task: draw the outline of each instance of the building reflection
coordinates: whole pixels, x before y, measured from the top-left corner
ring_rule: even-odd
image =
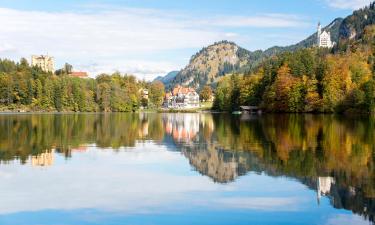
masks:
[[[87,146],[83,145],[78,147],[72,148],[71,147],[71,152],[87,152],[88,148],[87,150]]]
[[[35,156],[31,156],[31,163],[33,167],[45,167],[52,166],[54,162],[54,158],[55,150],[53,149],[51,150],[49,150],[43,153],[41,153]]]
[[[196,138],[200,128],[201,120],[201,114],[195,113],[191,114],[187,114],[176,113],[172,114],[163,114],[163,118],[165,130],[166,135],[171,135],[176,142],[181,143],[190,143]]]
[[[333,185],[334,183],[334,178],[332,177],[318,177],[317,180],[317,200],[319,205],[321,197],[322,196],[326,196],[330,194],[331,190],[332,183]]]
[[[139,138],[143,138],[148,137],[149,133],[148,132],[149,128],[149,124],[146,120],[146,122],[142,123],[138,133]]]

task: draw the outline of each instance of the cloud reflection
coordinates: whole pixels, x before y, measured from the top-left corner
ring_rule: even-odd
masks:
[[[222,194],[236,191],[241,187],[233,185],[229,186],[216,183],[203,176],[196,176],[196,172],[185,173],[189,170],[186,160],[180,153],[167,151],[164,147],[151,144],[146,145],[138,145],[134,149],[120,152],[103,151],[91,146],[85,154],[77,154],[67,162],[60,156],[55,154],[55,164],[47,168],[40,167],[22,166],[16,164],[4,165],[8,179],[0,179],[0,214],[7,214],[28,211],[59,210],[70,210],[90,208],[94,209],[132,214],[153,213],[193,208],[195,206],[201,205],[204,198],[204,205],[217,207],[221,209],[245,209],[276,210],[281,207],[292,209],[299,203],[298,199],[288,198],[267,198],[251,197],[222,198]],[[163,169],[157,169],[158,165]]]

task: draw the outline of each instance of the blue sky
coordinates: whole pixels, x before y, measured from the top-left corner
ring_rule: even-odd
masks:
[[[177,1],[159,0],[111,0],[107,1],[69,0],[60,1],[50,0],[0,0],[0,57],[17,60],[21,57],[30,58],[30,54],[50,54],[56,58],[56,68],[67,62],[71,63],[76,70],[90,71],[91,77],[103,72],[110,73],[116,71],[134,74],[138,77],[150,80],[159,75],[163,75],[169,71],[182,69],[188,62],[190,56],[205,46],[224,39],[232,41],[249,50],[264,49],[276,45],[287,45],[295,43],[315,32],[317,22],[321,21],[324,26],[337,17],[345,17],[354,10],[369,4],[370,0],[235,0],[231,1],[217,0],[181,0]]]

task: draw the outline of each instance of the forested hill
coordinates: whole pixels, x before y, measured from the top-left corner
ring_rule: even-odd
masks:
[[[174,77],[170,82],[166,84],[167,88],[171,88],[175,85],[180,84],[180,85],[194,87],[199,89],[205,85],[216,82],[219,77],[231,72],[242,72],[247,71],[251,61],[253,60],[250,52],[236,45],[234,42],[222,41],[201,49],[198,53],[197,53],[191,57],[189,64]]]
[[[217,87],[214,107],[219,110],[229,111],[238,110],[240,105],[258,105],[266,111],[279,112],[320,112],[329,113],[333,112],[362,113],[375,113],[375,25],[369,25],[362,30],[358,30],[361,34],[359,39],[353,38],[349,41],[340,41],[340,47],[333,52],[327,49],[317,48],[305,48],[290,52],[284,52],[266,60],[255,70],[248,74],[227,76],[220,80]]]
[[[266,111],[279,112],[316,112],[369,113],[375,113],[375,2],[369,6],[355,12],[341,21],[338,34],[338,44],[333,50],[320,48],[303,48],[292,51],[286,51],[275,55],[262,62],[255,70],[243,75],[237,75],[227,76],[220,80],[217,86],[214,107],[219,110],[229,111],[238,110],[240,105],[258,105]]]
[[[262,61],[271,56],[285,52],[293,52],[303,48],[313,47],[316,42],[316,31],[307,38],[293,45],[283,47],[279,46],[275,46],[265,50],[249,51],[238,46],[231,42],[223,41],[207,47],[203,49],[193,56],[188,65],[171,80],[165,83],[167,87],[172,87],[177,84],[189,86],[193,86],[199,88],[207,84],[212,84],[216,82],[218,78],[228,73],[233,73],[237,72],[250,71],[256,69]],[[328,25],[322,29],[331,33],[331,39],[338,44],[335,50],[343,46],[347,46],[346,42],[349,40],[354,40],[358,39],[362,36],[364,29],[367,25],[374,24],[375,20],[375,16],[374,3],[369,6],[355,11],[346,18],[336,18]],[[232,57],[237,55],[241,64],[227,59]],[[229,46],[229,50],[222,48],[223,51],[215,50],[225,44]],[[238,55],[234,50],[239,49]]]
[[[364,32],[366,26],[373,24],[375,24],[375,3],[374,1],[371,5],[362,9],[354,11],[353,14],[345,18],[342,22],[339,29],[339,39],[345,40],[346,39],[357,39],[361,38]]]

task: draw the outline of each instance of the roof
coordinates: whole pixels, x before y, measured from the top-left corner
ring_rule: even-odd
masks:
[[[70,75],[70,76],[75,77],[83,78],[87,78],[88,76],[87,72],[72,72]]]
[[[43,59],[51,59],[54,57],[47,55],[32,55],[32,58]]]
[[[173,96],[175,96],[179,94],[187,94],[191,92],[195,92],[195,89],[193,88],[183,87],[179,85],[178,85],[173,89],[172,94],[173,92]]]
[[[324,31],[321,33],[321,36],[330,36],[330,32]]]

